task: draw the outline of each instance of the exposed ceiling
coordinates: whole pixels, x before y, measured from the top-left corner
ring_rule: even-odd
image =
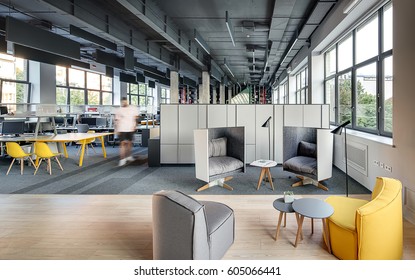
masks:
[[[272,84],[302,47],[307,46],[311,35],[337,1],[333,0],[170,0],[59,0],[0,0],[0,17],[12,16],[35,25],[34,19],[49,21],[53,26],[51,31],[80,42],[82,46],[81,53],[84,58],[92,60],[96,49],[123,56],[124,45],[132,48],[139,63],[161,71],[178,70],[180,74],[196,81],[201,77],[201,70],[207,70],[219,73],[219,76],[227,76],[228,80],[241,83],[268,85]],[[118,48],[115,52],[81,38],[70,35],[69,30],[71,24],[117,44]],[[194,39],[195,29],[210,48],[210,54],[206,53]],[[226,10],[231,22],[235,45],[233,45],[225,22]],[[223,64],[226,58],[227,67]]]

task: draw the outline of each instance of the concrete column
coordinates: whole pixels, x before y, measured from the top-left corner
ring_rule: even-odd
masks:
[[[229,86],[228,89],[228,102],[226,103],[231,104],[232,94],[232,86]]]
[[[49,64],[32,61],[29,61],[29,80],[32,85],[31,99],[30,101],[34,103],[49,104],[56,104],[56,66]]]
[[[202,86],[201,84],[202,90],[199,91],[199,103],[202,104],[209,104],[210,102],[210,77],[209,72],[205,71],[203,71],[202,74]]]
[[[179,102],[179,76],[177,71],[170,71],[170,100],[171,104],[178,104]]]
[[[220,84],[219,89],[220,98],[219,100],[219,104],[225,104],[225,86],[224,84]]]

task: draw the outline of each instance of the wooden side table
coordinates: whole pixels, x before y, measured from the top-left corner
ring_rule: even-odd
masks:
[[[270,170],[271,167],[275,167],[277,164],[277,162],[269,160],[265,160],[261,159],[255,161],[250,164],[252,166],[261,167],[261,171],[259,179],[258,178],[257,190],[259,190],[261,184],[264,178],[265,173],[270,183],[272,190],[274,190],[273,182],[272,180],[272,176]]]
[[[284,227],[286,227],[286,217],[287,213],[294,213],[295,211],[293,210],[292,203],[285,203],[283,198],[284,197],[276,199],[273,203],[273,207],[280,212],[277,226],[275,238],[275,241],[277,241],[279,234],[280,229],[282,221],[283,217],[284,219]],[[298,224],[298,218],[297,220],[297,226]],[[297,214],[296,217],[297,219]]]

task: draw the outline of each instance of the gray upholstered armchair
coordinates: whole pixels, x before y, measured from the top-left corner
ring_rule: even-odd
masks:
[[[153,227],[153,258],[157,260],[188,259],[221,259],[234,241],[234,227],[235,223],[233,210],[227,206],[221,203],[209,201],[198,201],[178,191],[161,191],[154,194],[152,203]]]
[[[245,172],[245,127],[223,127],[221,128],[214,128],[194,130],[195,165],[196,178],[207,183],[196,191],[204,190],[212,186],[218,185],[233,191],[233,188],[225,183],[231,179],[233,174]]]

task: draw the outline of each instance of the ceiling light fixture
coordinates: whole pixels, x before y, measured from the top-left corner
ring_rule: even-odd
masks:
[[[347,14],[357,6],[361,0],[351,0],[346,6],[343,11],[344,14]]]
[[[210,49],[209,47],[202,37],[197,31],[198,30],[194,29],[194,38],[197,43],[204,49],[206,53],[210,55]]]
[[[232,76],[233,77],[235,77],[233,73],[229,67],[226,61],[226,58],[224,58],[224,65],[230,73]]]
[[[230,36],[233,46],[235,46],[235,44],[233,32],[233,27],[231,23],[229,18],[229,14],[227,10],[226,12],[226,16],[225,14],[226,22],[225,21],[226,25],[226,26]]]

